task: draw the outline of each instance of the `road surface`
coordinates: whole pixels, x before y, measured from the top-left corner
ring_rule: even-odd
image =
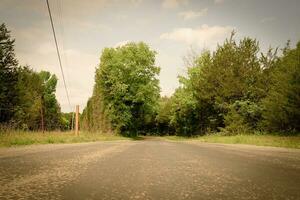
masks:
[[[242,145],[233,145],[211,144],[196,142],[171,142],[159,140],[143,140],[141,141],[118,141],[75,144],[36,145],[36,146],[0,149],[0,199],[173,199],[284,199],[300,199],[300,151],[277,148],[258,147]]]

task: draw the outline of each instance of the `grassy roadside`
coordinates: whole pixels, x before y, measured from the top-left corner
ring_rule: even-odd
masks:
[[[73,132],[44,132],[46,133],[38,132],[13,131],[10,132],[0,133],[0,147],[6,147],[23,145],[40,144],[66,143],[74,143],[87,142],[102,141],[123,140],[127,140],[130,138],[126,138],[121,136],[108,134],[82,132],[81,131],[79,136],[75,136]]]
[[[290,136],[268,135],[244,135],[226,136],[220,135],[214,134],[216,135],[212,135],[193,137],[191,138],[175,136],[166,136],[164,137],[165,139],[174,141],[193,140],[203,142],[217,143],[234,144],[247,144],[261,146],[283,147],[288,148],[295,148],[300,149],[300,136]]]
[[[69,143],[91,142],[98,141],[128,140],[136,140],[140,139],[139,137],[135,138],[128,138],[117,135],[96,133],[84,132],[80,132],[80,136],[75,136],[73,132],[44,132],[46,133],[37,132],[13,131],[9,131],[11,132],[0,133],[0,147],[7,147],[24,145],[39,144]],[[203,142],[217,143],[234,144],[247,144],[261,146],[271,146],[276,147],[295,148],[300,149],[300,135],[296,136],[265,135],[243,135],[227,136],[215,134],[210,135],[202,136],[188,138],[190,137],[170,136],[164,136],[161,138],[173,141],[186,141],[191,140]]]

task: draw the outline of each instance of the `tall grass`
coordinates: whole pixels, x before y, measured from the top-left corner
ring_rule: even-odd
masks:
[[[295,148],[300,149],[300,135],[294,136],[270,135],[266,135],[260,134],[262,135],[248,134],[243,134],[231,136],[227,136],[216,134],[210,134],[212,135],[208,135],[189,138],[173,136],[167,136],[166,139],[174,140],[178,141],[179,140],[195,140],[203,142],[217,143],[234,144],[247,144],[261,146],[283,147],[290,148]]]
[[[87,142],[100,141],[117,140],[121,140],[128,139],[118,135],[98,133],[80,132],[79,136],[75,136],[73,132],[59,132],[61,131],[45,132],[43,133],[41,132],[19,131],[7,131],[3,132],[0,132],[0,147],[7,147],[21,145],[42,144],[65,143],[72,143]]]

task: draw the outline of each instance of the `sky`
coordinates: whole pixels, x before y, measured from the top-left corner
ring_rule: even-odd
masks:
[[[144,42],[157,52],[156,64],[161,67],[160,78],[161,95],[171,95],[179,85],[177,77],[186,71],[183,59],[192,49],[199,53],[204,49],[215,50],[217,45],[222,43],[225,39],[229,37],[232,30],[237,31],[236,40],[248,36],[257,39],[260,43],[261,51],[265,52],[269,47],[282,48],[289,38],[294,46],[300,39],[300,0],[294,0],[88,0],[49,0],[61,55],[64,70],[71,103],[71,109],[68,103],[59,66],[47,7],[46,0],[0,0],[0,23],[5,23],[11,32],[12,37],[16,39],[15,50],[20,65],[28,65],[36,71],[46,70],[57,75],[59,80],[56,95],[64,113],[74,109],[74,105],[80,105],[81,109],[85,107],[87,100],[92,94],[95,70],[99,63],[102,50],[106,47],[116,47],[131,42]]]

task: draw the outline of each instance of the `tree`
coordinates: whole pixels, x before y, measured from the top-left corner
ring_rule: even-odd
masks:
[[[161,68],[155,66],[155,56],[156,52],[151,50],[145,43],[139,42],[141,43],[130,43],[121,47],[113,48],[107,48],[103,50],[99,67],[96,72],[96,84],[94,93],[99,93],[105,114],[110,122],[114,130],[126,135],[137,135],[138,133],[143,131],[145,126],[153,121],[158,108],[159,90],[159,81],[157,77]]]
[[[27,66],[24,67],[19,67],[17,71],[18,76],[18,80],[16,86],[18,93],[18,102],[15,108],[16,111],[13,118],[16,124],[16,128],[34,130],[40,129],[41,115],[40,111],[42,106],[41,97],[43,90],[42,85],[42,81],[40,78],[39,74],[35,72]]]
[[[73,125],[72,122],[74,114],[73,112],[68,112],[70,113],[61,113],[61,130],[71,130]]]
[[[274,69],[271,74],[271,86],[266,98],[263,101],[264,110],[263,115],[264,120],[263,123],[263,127],[270,131],[277,131],[300,132],[300,43],[299,41],[295,49],[290,49],[289,45],[283,50],[283,56],[279,59],[275,65]]]
[[[249,133],[259,128],[258,126],[262,119],[262,107],[260,104],[253,102],[249,100],[238,100],[231,104],[229,108],[229,112],[225,115],[224,121],[225,125],[225,129],[223,129],[224,132],[229,135],[234,135],[238,134]]]
[[[239,43],[234,40],[234,32],[231,37],[228,39],[213,52],[205,51],[198,56],[190,56],[186,76],[180,76],[179,79],[181,86],[172,97],[173,101],[172,123],[176,127],[177,133],[181,132],[185,135],[198,134],[203,134],[208,131],[215,131],[224,130],[224,126],[230,132],[238,132],[237,129],[244,130],[253,130],[257,128],[262,116],[261,100],[265,97],[267,92],[269,79],[264,79],[273,66],[274,60],[266,56],[262,58],[258,57],[259,49],[258,41],[247,37],[239,41]]]
[[[210,52],[205,50],[197,57],[194,56],[194,60],[189,62],[193,64],[188,64],[187,77],[179,76],[179,81],[183,89],[187,94],[182,96],[189,96],[192,101],[196,102],[194,107],[196,110],[197,116],[194,122],[194,133],[198,128],[197,133],[200,134],[204,134],[208,129],[216,130],[217,124],[217,120],[218,114],[214,107],[214,99],[210,96],[210,92],[205,89],[209,84],[210,79],[206,77],[210,72],[212,65],[213,58]]]
[[[0,87],[0,123],[9,122],[13,116],[15,112],[15,106],[17,103],[17,92],[16,88],[17,78],[17,73],[16,73],[18,62],[15,57],[14,48],[14,44],[15,40],[11,39],[10,32],[6,27],[5,24],[1,24],[0,27]]]
[[[107,114],[105,111],[103,101],[99,93],[99,89],[96,89],[96,84],[95,86],[93,96],[88,100],[87,104],[82,113],[81,120],[81,127],[86,130],[91,131],[111,132],[112,132],[111,125],[108,118]]]
[[[60,128],[61,120],[61,116],[60,107],[56,99],[55,92],[56,92],[57,80],[58,82],[56,75],[51,75],[50,72],[45,71],[41,71],[40,73],[39,71],[39,76],[42,83],[42,93],[40,94],[41,106],[41,120],[44,120],[44,122],[40,122],[45,124],[45,128],[49,130],[58,129]]]
[[[172,103],[171,98],[165,97],[161,97],[159,101],[159,105],[158,114],[157,114],[155,119],[156,125],[157,128],[156,133],[160,135],[171,134],[173,135],[174,134],[174,130],[170,123],[172,111]]]
[[[177,135],[188,136],[198,134],[197,131],[199,131],[199,112],[197,102],[193,95],[188,91],[183,88],[178,88],[174,94],[171,99],[172,100],[171,117],[170,124],[175,130]]]
[[[1,24],[0,27],[0,103],[0,123],[10,123],[16,128],[35,130],[41,127],[40,126],[41,122],[45,123],[45,128],[49,130],[59,128],[61,123],[60,108],[57,102],[55,95],[57,80],[56,76],[44,71],[37,73],[35,72],[27,66],[23,67],[19,67],[14,52],[14,44],[15,40],[11,39],[10,32],[6,28],[5,24]]]
[[[57,80],[56,76],[52,75],[48,72],[42,71],[38,73],[34,71],[27,66],[17,68],[18,79],[17,79],[16,88],[18,92],[18,100],[15,106],[15,112],[13,118],[12,118],[15,124],[15,128],[34,130],[42,129],[47,130],[60,129],[64,121],[61,115],[60,108],[55,95]]]

